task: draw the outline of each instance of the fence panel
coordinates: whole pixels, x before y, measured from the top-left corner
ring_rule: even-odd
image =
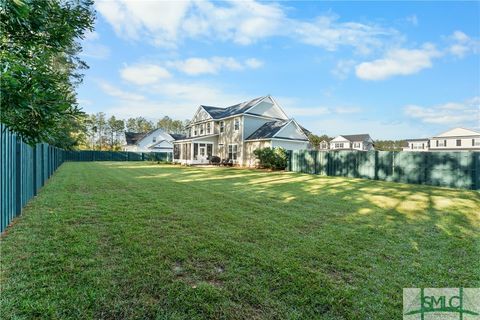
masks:
[[[436,186],[480,190],[480,152],[401,152],[371,151],[367,152],[357,151],[321,151],[297,150],[288,152],[288,163],[287,170],[291,171],[332,176],[340,176],[380,180],[416,184],[424,184]]]
[[[102,151],[82,150],[80,151],[65,151],[65,161],[88,161],[86,162],[95,161],[160,161],[171,162],[173,158],[173,152],[150,152],[146,153],[140,152],[111,151]]]
[[[0,232],[3,232],[15,217],[21,214],[22,209],[45,183],[62,163],[64,159],[63,150],[44,144],[38,144],[33,147],[23,142],[21,138],[14,133],[8,130],[5,125],[0,124]]]

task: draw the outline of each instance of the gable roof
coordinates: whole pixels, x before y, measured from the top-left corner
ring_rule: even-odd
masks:
[[[175,140],[181,140],[186,138],[186,135],[182,134],[170,133],[169,135]]]
[[[475,136],[480,135],[480,132],[469,129],[458,127],[457,127],[444,132],[433,137],[433,138],[442,137],[452,137],[471,136]]]
[[[145,133],[126,132],[125,133],[125,137],[127,145],[134,145],[146,135],[146,133]]]
[[[228,117],[245,113],[252,107],[259,103],[264,99],[269,96],[263,96],[257,98],[234,105],[224,108],[210,106],[206,106],[202,105],[201,107],[214,119],[219,119]]]
[[[302,132],[307,136],[305,131],[309,131],[299,125],[293,119],[281,120],[267,122],[264,124],[244,140],[251,140],[266,139],[273,138],[284,128],[291,123],[293,123],[299,127]],[[307,141],[309,139],[291,139],[294,140],[303,140]],[[289,139],[287,138],[281,138],[284,139]]]
[[[341,135],[341,137],[342,137],[350,141],[350,142],[359,141],[364,141],[370,139],[370,138],[369,134],[356,134],[354,135]]]
[[[273,121],[267,122],[264,124],[250,135],[246,140],[253,140],[260,139],[271,138],[287,124],[291,121],[289,120],[285,120],[281,121]]]

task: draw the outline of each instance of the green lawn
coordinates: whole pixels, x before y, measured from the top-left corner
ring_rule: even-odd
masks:
[[[402,310],[402,289],[406,287],[480,287],[480,196],[478,192],[335,177],[323,177],[303,174],[219,168],[192,168],[144,163],[65,163],[3,237],[1,243],[1,319],[20,318],[195,319],[400,319]]]

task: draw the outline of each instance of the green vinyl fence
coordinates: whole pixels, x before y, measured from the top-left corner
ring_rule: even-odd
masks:
[[[7,129],[4,125],[0,124],[0,233],[9,225],[13,218],[19,215],[22,209],[31,198],[36,195],[38,190],[44,185],[49,178],[62,163],[65,159],[65,154],[63,150],[46,144],[37,144],[33,147],[25,143],[15,134]]]
[[[320,151],[301,150],[288,152],[288,163],[287,170],[291,171],[330,176],[340,176],[356,178],[362,178],[407,183],[477,190],[480,190],[480,152],[404,152],[370,151],[366,152],[358,151]]]
[[[20,215],[22,209],[32,197],[36,195],[39,190],[62,163],[66,161],[172,161],[173,154],[171,152],[153,153],[97,151],[67,151],[42,143],[31,146],[23,142],[21,138],[7,129],[4,125],[0,123],[0,232],[4,231],[14,218]]]
[[[173,158],[173,152],[151,152],[147,153],[139,152],[108,151],[98,151],[86,150],[84,151],[66,151],[66,161],[160,161],[171,162]]]

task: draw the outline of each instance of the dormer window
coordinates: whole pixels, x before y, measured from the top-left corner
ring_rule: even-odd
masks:
[[[234,125],[234,130],[237,131],[239,130],[240,122],[241,121],[237,118],[236,120],[235,118]]]

